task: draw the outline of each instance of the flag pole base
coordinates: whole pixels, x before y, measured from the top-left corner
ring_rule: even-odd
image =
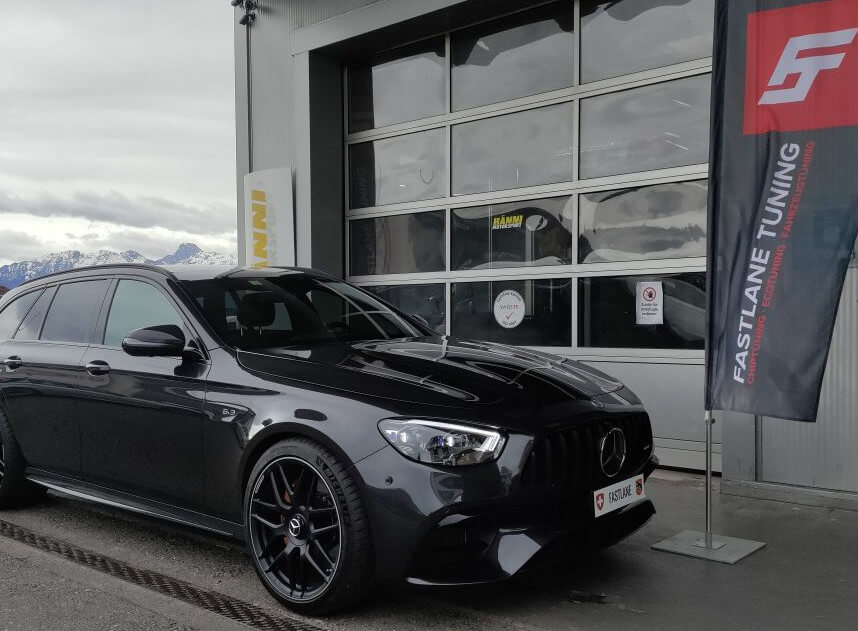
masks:
[[[765,543],[761,542],[710,534],[708,543],[706,532],[686,530],[652,545],[652,549],[728,564],[735,564],[764,547]]]

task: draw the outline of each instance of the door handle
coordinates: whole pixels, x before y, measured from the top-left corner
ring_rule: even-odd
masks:
[[[3,365],[10,370],[15,370],[23,366],[23,362],[21,358],[17,356],[11,356],[3,360]]]
[[[86,364],[86,371],[91,375],[95,376],[99,376],[107,374],[110,372],[110,367],[108,363],[104,361],[100,360],[95,360]]]

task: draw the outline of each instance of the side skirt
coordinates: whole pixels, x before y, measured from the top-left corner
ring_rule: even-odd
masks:
[[[135,495],[128,494],[36,469],[27,468],[27,479],[35,483],[70,496],[172,522],[243,540],[244,532],[243,525],[194,511],[184,509],[171,505],[146,499]]]

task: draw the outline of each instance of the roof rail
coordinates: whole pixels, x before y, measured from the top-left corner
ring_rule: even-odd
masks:
[[[330,272],[325,271],[309,267],[296,266],[268,265],[267,269],[279,269],[312,274],[327,277],[336,280],[341,280],[343,279],[339,276]]]
[[[176,280],[178,279],[173,272],[162,267],[148,264],[132,263],[113,263],[109,264],[95,265],[78,267],[51,273],[36,277],[23,282],[16,286],[15,289],[22,286],[39,281],[62,275],[81,271],[102,270],[108,270],[116,268],[126,268],[146,270],[157,272]]]

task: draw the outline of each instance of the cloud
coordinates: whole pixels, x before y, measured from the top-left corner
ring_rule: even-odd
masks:
[[[43,242],[32,235],[18,230],[5,230],[0,230],[0,261],[12,262],[11,261],[32,259],[45,254]]]
[[[235,18],[227,0],[147,0],[143,2],[44,0],[38,3],[10,2],[0,23],[0,175],[0,225],[6,234],[30,235],[28,242],[9,237],[0,242],[0,260],[16,260],[66,249],[123,249],[135,241],[152,247],[151,255],[170,252],[184,240],[222,251],[234,249],[236,202],[233,42]]]
[[[78,235],[70,232],[66,232],[65,235],[67,239],[74,240],[90,241],[98,239],[100,235],[97,233],[92,232]]]
[[[0,164],[0,174],[53,188],[62,184],[66,193],[75,190],[118,190],[133,196],[152,191],[166,198],[182,200],[207,199],[228,203],[235,198],[235,144],[233,39],[234,13],[225,0],[148,0],[140,2],[44,0],[38,3],[17,2],[10,5],[0,25]]]
[[[0,265],[22,260],[29,260],[53,253],[70,250],[93,252],[103,249],[116,251],[135,250],[150,258],[157,258],[173,252],[180,243],[193,242],[204,250],[236,255],[236,236],[233,230],[223,234],[206,235],[192,230],[173,230],[159,227],[147,228],[136,228],[78,218],[60,217],[42,217],[29,214],[0,215]]]
[[[236,245],[234,235],[221,238],[206,238],[199,235],[171,232],[160,230],[119,230],[102,234],[87,234],[81,235],[81,249],[85,251],[95,251],[101,249],[108,249],[120,251],[133,250],[138,252],[149,258],[155,259],[174,252],[179,244],[185,242],[193,242],[205,251],[213,251],[236,255]]]
[[[164,228],[170,230],[183,231],[201,235],[219,235],[236,232],[235,212],[227,204],[209,203],[196,206],[179,203],[159,197],[148,197],[132,198],[114,191],[104,194],[92,192],[78,192],[67,198],[46,194],[31,198],[24,198],[0,189],[0,214],[23,214],[46,218],[53,217],[68,217],[138,228]]]

